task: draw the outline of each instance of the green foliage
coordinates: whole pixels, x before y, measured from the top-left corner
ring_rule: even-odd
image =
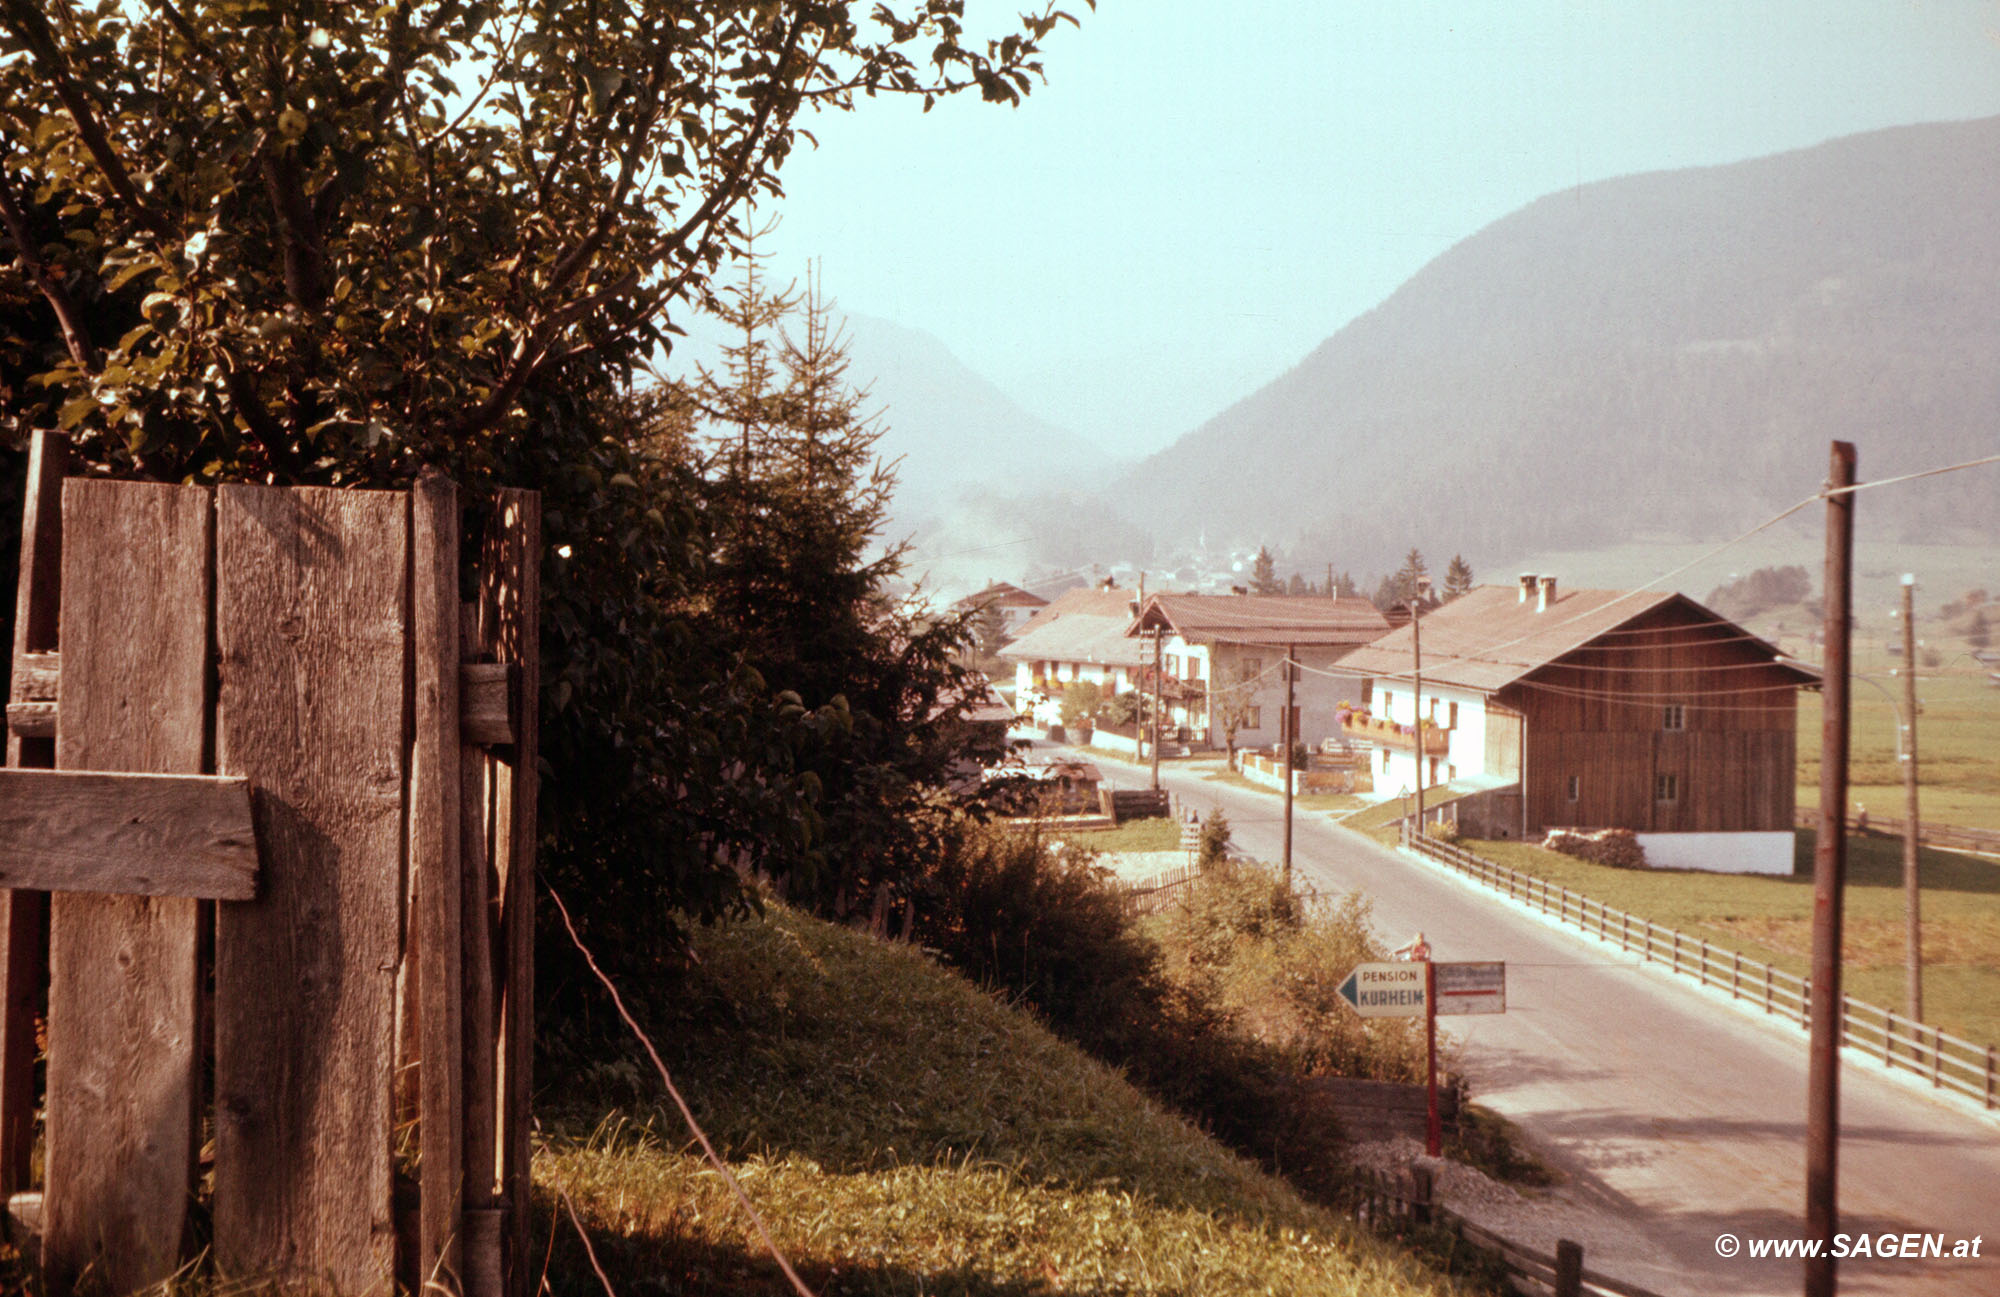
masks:
[[[1426,1057],[1421,1023],[1397,1019],[1361,1020],[1337,994],[1337,986],[1357,964],[1387,957],[1372,931],[1370,901],[1356,893],[1307,905],[1286,893],[1281,880],[1263,866],[1231,863],[1206,872],[1167,915],[1159,928],[1172,976],[1213,1004],[1237,1028],[1270,1052],[1284,1072],[1312,1076],[1352,1076],[1403,1081],[1420,1080]]]
[[[1218,804],[1201,823],[1197,861],[1200,868],[1206,872],[1227,862],[1227,850],[1230,839],[1230,825],[1224,812]]]
[[[1253,562],[1251,593],[1261,595],[1276,595],[1284,593],[1284,586],[1275,573],[1275,559],[1268,549],[1261,546]]]
[[[1447,602],[1472,591],[1475,582],[1471,567],[1461,555],[1455,553],[1447,569],[1443,591],[1443,597]]]
[[[1022,16],[1020,32],[985,46],[965,39],[956,2],[925,0],[910,17],[840,3],[756,6],[647,0],[602,7],[520,0],[411,0],[388,7],[309,0],[213,0],[145,6],[0,2],[0,91],[9,164],[0,181],[0,214],[19,259],[0,279],[0,309],[12,317],[0,358],[14,428],[54,424],[76,432],[89,459],[156,476],[376,484],[406,480],[425,462],[484,479],[489,437],[546,435],[527,396],[580,364],[627,376],[674,331],[667,312],[705,298],[710,274],[746,243],[745,202],[774,196],[808,108],[844,109],[884,91],[931,99],[965,89],[1015,103],[1039,74],[1039,43],[1065,16],[1052,9]]]
[[[1060,711],[1063,723],[1067,726],[1073,726],[1086,721],[1096,722],[1105,704],[1104,692],[1096,683],[1089,681],[1073,681],[1066,686],[1061,694]]]

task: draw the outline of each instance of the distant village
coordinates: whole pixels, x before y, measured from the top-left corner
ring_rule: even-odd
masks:
[[[1258,555],[1250,583],[1213,573],[1173,573],[1156,586],[1120,569],[1047,598],[1001,581],[967,598],[1016,722],[1047,738],[1129,759],[1173,757],[1223,752],[1242,776],[1278,787],[1396,797],[1434,789],[1432,816],[1483,838],[1525,838],[1563,827],[1632,831],[1656,865],[1789,875],[1793,868],[1797,692],[1818,687],[1819,673],[1736,621],[1676,592],[1567,588],[1554,574],[1526,573],[1509,585],[1431,584],[1419,559],[1394,577],[1400,597],[1362,599],[1331,573],[1318,592],[1276,593],[1267,555]]]

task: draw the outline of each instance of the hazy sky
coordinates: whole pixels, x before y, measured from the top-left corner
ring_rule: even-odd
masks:
[[[1048,82],[1014,112],[966,100],[922,116],[915,103],[865,103],[855,115],[812,120],[822,145],[789,163],[773,272],[794,275],[815,255],[841,308],[930,331],[1029,408],[1121,455],[1153,451],[1280,373],[1454,242],[1551,190],[1630,172],[1734,161],[1889,125],[2000,114],[2000,0],[1233,0],[1108,0],[1048,41]],[[990,32],[1019,6],[970,0],[968,27]]]

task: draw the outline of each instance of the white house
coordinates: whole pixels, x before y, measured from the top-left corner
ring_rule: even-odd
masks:
[[[1370,602],[1364,599],[1291,596],[1161,594],[1148,597],[1129,627],[1130,637],[1145,644],[1146,666],[1138,678],[1142,688],[1151,689],[1152,640],[1157,636],[1163,708],[1182,741],[1214,747],[1229,745],[1228,724],[1232,713],[1239,721],[1233,740],[1238,748],[1279,742],[1286,687],[1282,667],[1289,653],[1296,666],[1293,681],[1294,735],[1309,745],[1334,732],[1339,702],[1352,693],[1350,678],[1328,674],[1349,651],[1384,634],[1389,624]]]
[[[1016,709],[1042,725],[1060,721],[1059,690],[1050,687],[1088,680],[1110,694],[1133,690],[1144,658],[1143,647],[1125,634],[1134,614],[1135,593],[1115,586],[1068,589],[1030,618],[1016,638],[1000,650],[999,657],[1014,663],[1016,674]]]

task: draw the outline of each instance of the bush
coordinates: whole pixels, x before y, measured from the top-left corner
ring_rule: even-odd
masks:
[[[1230,824],[1220,806],[1214,808],[1202,823],[1199,839],[1197,861],[1199,868],[1206,871],[1227,861],[1227,850],[1230,839]]]
[[[1587,832],[1561,829],[1551,829],[1542,844],[1545,848],[1591,862],[1621,868],[1646,868],[1644,850],[1631,829],[1611,828]]]
[[[1455,844],[1460,840],[1461,834],[1456,820],[1443,820],[1426,824],[1424,830],[1427,837],[1446,844]]]

